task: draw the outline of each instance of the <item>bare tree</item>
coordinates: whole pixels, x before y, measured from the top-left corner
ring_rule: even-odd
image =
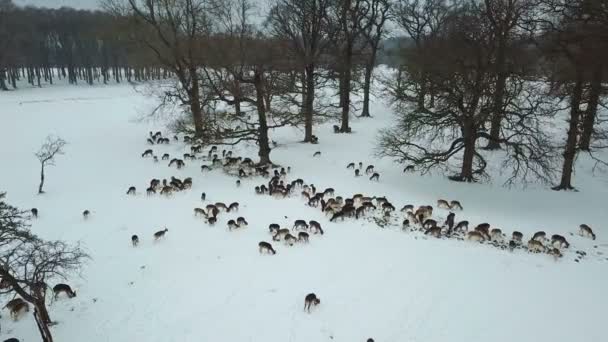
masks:
[[[367,43],[367,59],[365,63],[365,70],[363,90],[363,106],[361,116],[364,117],[370,117],[369,109],[371,82],[372,84],[372,74],[375,67],[377,55],[381,40],[383,39],[386,33],[385,25],[390,17],[390,0],[371,0],[370,4],[371,8],[369,15],[365,18],[365,22],[370,22],[363,25],[368,28],[363,33],[363,34]]]
[[[15,293],[23,299],[33,305],[35,309],[34,316],[44,342],[52,342],[53,338],[49,327],[52,323],[46,304],[47,282],[57,279],[66,279],[69,274],[78,271],[88,256],[79,246],[71,246],[61,241],[45,241],[30,232],[28,220],[24,212],[6,203],[4,199],[6,193],[0,193],[0,276],[4,284],[9,285],[0,291],[4,293]]]
[[[45,179],[45,167],[55,165],[55,156],[64,154],[64,147],[68,143],[61,138],[49,135],[43,144],[40,148],[35,154],[41,164],[40,185],[39,183],[38,194],[44,194],[43,187]]]
[[[453,180],[472,182],[486,175],[487,162],[478,149],[479,141],[492,139],[485,129],[485,124],[490,117],[494,94],[492,65],[493,55],[492,36],[489,32],[487,19],[474,3],[464,2],[457,7],[452,8],[440,30],[422,44],[420,52],[426,58],[409,60],[404,71],[414,76],[424,74],[422,81],[425,86],[406,88],[392,87],[392,91],[398,116],[397,125],[382,132],[378,151],[380,155],[393,157],[402,162],[409,162],[423,173],[435,168],[449,170],[454,160],[460,160],[459,172],[449,178]],[[505,111],[506,133],[500,137],[499,142],[507,146],[507,155],[503,167],[512,171],[507,183],[513,183],[516,179],[550,181],[554,170],[554,154],[549,138],[543,128],[545,123],[555,112],[557,108],[544,96],[539,85],[524,79],[517,79],[508,83],[509,101]],[[420,103],[420,99],[425,97],[427,87],[433,89],[436,99],[433,107]]]
[[[303,71],[304,75],[302,99],[305,128],[304,142],[308,142],[312,140],[316,69],[320,60],[321,56],[330,40],[331,30],[328,14],[332,1],[328,0],[276,0],[266,20],[274,36],[281,40],[288,41],[291,53],[298,61],[298,65]]]
[[[205,122],[200,84],[199,69],[203,64],[202,52],[208,48],[204,43],[212,29],[212,21],[213,11],[220,5],[219,1],[207,0],[105,0],[105,8],[120,17],[126,17],[131,19],[135,27],[131,32],[135,40],[144,48],[150,50],[161,65],[175,74],[179,83],[174,86],[172,91],[165,91],[163,95],[179,100],[192,116],[195,135],[202,138],[205,130]]]

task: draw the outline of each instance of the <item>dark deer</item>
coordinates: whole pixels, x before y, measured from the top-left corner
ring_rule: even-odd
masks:
[[[132,235],[131,239],[132,243],[133,248],[134,247],[137,247],[139,243],[139,239],[137,235]]]
[[[154,240],[158,240],[162,238],[164,238],[165,234],[169,231],[168,230],[166,227],[164,230],[156,231],[158,232],[154,233]]]
[[[258,243],[260,255],[261,254],[265,252],[274,255],[276,254],[276,251],[275,251],[270,243],[263,241],[262,241]]]
[[[53,287],[54,296],[55,300],[61,293],[64,293],[70,298],[76,297],[76,292],[72,290],[70,286],[66,284],[61,283],[59,284],[58,284]]]
[[[302,242],[307,243],[309,242],[309,234],[305,232],[299,232],[298,235],[298,242]]]
[[[592,229],[589,225],[585,224],[581,224],[579,227],[579,235],[590,238],[593,240],[597,239],[596,238],[596,236],[593,232]]]
[[[374,180],[379,181],[379,177],[380,177],[379,173],[376,172],[375,171],[369,179],[373,181]]]
[[[374,165],[368,165],[365,171],[366,175],[367,174],[373,173],[374,169]]]
[[[90,215],[90,211],[88,210],[84,210],[82,214],[84,219],[87,220]]]
[[[129,186],[127,193],[125,194],[130,195],[135,195],[136,193],[136,188],[135,186],[131,186],[130,188]]]
[[[145,153],[142,153],[142,158],[144,157],[153,156],[153,151],[152,149],[148,149],[143,152]]]
[[[32,208],[30,211],[33,218],[38,218],[38,209],[36,208]]]
[[[310,313],[311,306],[316,306],[320,304],[320,299],[313,293],[309,293],[305,298],[305,300],[304,311],[308,311]]]

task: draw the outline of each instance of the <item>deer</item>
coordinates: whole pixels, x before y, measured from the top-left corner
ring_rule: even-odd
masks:
[[[297,238],[289,233],[287,233],[286,235],[285,233],[284,239],[285,243],[291,246],[293,246],[294,243],[297,242]]]
[[[208,216],[204,209],[200,208],[194,208],[194,216],[201,216],[207,218]]]
[[[307,230],[309,227],[305,220],[295,220],[293,227],[293,230],[302,229]]]
[[[459,201],[453,200],[452,200],[449,205],[449,209],[454,210],[463,210],[463,208]]]
[[[9,301],[3,308],[7,308],[10,311],[12,311],[14,307],[20,304],[25,302],[22,298],[18,297]]]
[[[528,245],[528,250],[531,252],[537,253],[546,251],[546,249],[542,243],[542,242],[537,240],[531,239],[533,240],[529,240]]]
[[[275,234],[280,230],[280,225],[275,223],[273,223],[269,225],[269,229],[270,233],[274,235]]]
[[[88,210],[84,210],[82,213],[83,219],[86,219],[84,220],[88,219],[88,218],[90,215],[90,211]]]
[[[346,168],[348,169],[352,169],[350,168],[354,169],[355,168],[355,164],[356,163],[352,162],[348,164]]]
[[[298,235],[297,241],[300,242],[308,243],[309,241],[309,234],[305,232],[299,232]]]
[[[285,237],[290,233],[289,229],[283,228],[285,229],[281,229],[277,230],[273,237],[273,240],[276,241],[280,241],[280,239]]]
[[[402,207],[400,211],[403,212],[413,212],[414,208],[414,206],[410,204],[407,204]]]
[[[56,285],[53,288],[54,297],[56,300],[59,294],[64,293],[69,297],[67,298],[72,298],[76,297],[76,292],[72,290],[70,286],[66,284],[61,283]]]
[[[427,229],[424,234],[427,235],[434,236],[432,237],[440,238],[441,236],[441,228],[436,226],[434,226]]]
[[[379,173],[375,172],[374,172],[370,178],[369,177],[370,181],[376,180],[374,181],[379,181],[379,177],[380,177]]]
[[[141,156],[142,156],[142,158],[150,156],[153,156],[154,153],[152,149],[148,149],[144,151]]]
[[[512,241],[513,241],[518,244],[521,244],[523,239],[523,234],[521,232],[517,231],[513,231],[512,234]]]
[[[206,199],[206,194],[207,193],[203,192],[201,194],[201,201],[205,201]]]
[[[311,306],[316,306],[320,304],[320,299],[313,293],[309,293],[311,294],[306,295],[305,300],[304,311],[308,311],[310,313]]]
[[[555,260],[556,260],[562,257],[563,256],[561,252],[558,248],[551,248],[547,253],[552,256],[553,256]]]
[[[236,221],[232,219],[230,220],[229,220],[227,224],[228,226],[229,231],[233,230],[234,229],[238,229],[239,227],[239,226],[236,222]]]
[[[553,247],[561,249],[562,248],[569,248],[570,245],[569,244],[567,240],[562,236],[557,234],[553,234],[551,238],[551,244]]]
[[[403,169],[403,173],[414,172],[415,170],[415,166],[413,165],[409,165],[407,166]]]
[[[437,202],[437,207],[439,208],[446,209],[450,209],[450,205],[449,204],[446,200],[440,199]]]
[[[129,186],[127,193],[125,194],[130,195],[135,195],[136,193],[136,188],[135,186],[131,186],[130,188]]]
[[[543,231],[537,231],[533,236],[531,240],[535,240],[536,241],[541,242],[546,240],[546,233]]]
[[[146,189],[146,195],[149,196],[156,194],[156,189],[154,187],[150,187]]]
[[[137,247],[139,243],[139,239],[137,235],[132,235],[131,239],[132,245],[133,247]]]
[[[503,240],[504,236],[501,230],[502,229],[495,228],[490,231],[490,237],[492,241],[496,241],[499,242]]]
[[[222,202],[217,202],[216,201],[215,206],[217,209],[221,209],[227,211],[228,211],[228,207]]]
[[[248,223],[244,217],[238,217],[236,221],[239,226],[243,227],[247,227],[248,225]]]
[[[17,304],[10,310],[10,314],[12,318],[16,321],[22,313],[27,312],[29,312],[29,304],[24,301]]]
[[[227,212],[236,211],[238,211],[239,207],[239,203],[238,202],[234,202],[230,204],[227,208]]]
[[[485,235],[478,231],[474,230],[467,233],[466,239],[470,241],[482,242],[485,241]]]
[[[164,230],[157,231],[153,236],[154,236],[154,240],[157,241],[162,238],[164,238],[167,232],[168,232],[168,228],[167,230],[166,226]]]
[[[366,167],[365,172],[367,174],[373,173],[374,171],[374,165],[370,165]]]
[[[265,252],[274,255],[276,254],[276,251],[275,251],[270,243],[263,241],[262,241],[258,243],[260,255],[261,254],[263,254]]]
[[[596,239],[596,235],[593,233],[592,229],[589,225],[585,224],[581,224],[579,227],[579,235],[585,237],[592,238],[590,239],[594,240]]]
[[[39,213],[37,208],[32,208],[30,211],[31,214],[33,218],[38,218],[38,213]]]
[[[321,155],[321,151],[316,151],[313,155],[313,157],[320,157]]]

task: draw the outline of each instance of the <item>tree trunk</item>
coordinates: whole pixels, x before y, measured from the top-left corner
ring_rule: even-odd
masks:
[[[603,70],[601,66],[597,66],[599,67],[594,71],[591,86],[588,103],[582,126],[582,132],[579,145],[580,150],[585,151],[590,151],[590,145],[593,133],[599,100],[602,88],[602,74]]]
[[[349,124],[350,96],[350,91],[352,55],[352,47],[348,46],[344,52],[344,58],[342,68],[342,76],[340,93],[341,105],[342,109],[341,118],[342,119],[341,126],[341,132],[346,133],[350,131]]]
[[[38,194],[42,194],[44,193],[43,188],[45,178],[44,169],[44,164],[42,164],[41,167],[40,183],[39,185]]]
[[[270,155],[271,150],[269,144],[268,129],[266,115],[266,110],[264,102],[264,96],[265,92],[262,72],[256,70],[254,77],[254,84],[256,92],[256,103],[259,125],[258,134],[259,154],[260,160],[259,165],[267,165],[271,164]]]
[[[190,100],[190,107],[193,117],[194,124],[195,128],[195,135],[198,137],[202,137],[204,133],[204,123],[202,110],[200,100],[200,94],[199,89],[198,78],[196,68],[192,67],[190,70],[191,83]]]
[[[474,181],[473,172],[473,165],[475,153],[475,141],[476,143],[475,131],[472,126],[474,124],[469,124],[463,129],[464,149],[463,158],[461,168],[461,172],[457,180],[461,181],[472,182]]]
[[[305,78],[306,84],[301,85],[306,88],[305,93],[306,95],[303,100],[304,102],[304,109],[305,131],[305,135],[304,142],[311,142],[312,138],[313,122],[314,100],[315,83],[314,76],[315,68],[314,64],[309,64],[305,70]]]
[[[364,86],[363,90],[364,92],[363,107],[361,117],[371,117],[369,112],[370,92],[372,75],[375,63],[375,56],[370,57],[370,61],[366,64],[365,69],[365,73]]]
[[[499,45],[498,47],[496,64],[497,70],[497,78],[495,86],[495,90],[492,107],[493,112],[491,120],[490,139],[485,149],[492,150],[500,149],[500,142],[499,144],[501,123],[504,115],[503,108],[505,90],[507,77],[506,66],[506,41],[503,39],[499,39]]]
[[[0,68],[0,90],[7,91],[8,91],[8,88],[5,81],[6,79],[6,69],[2,68]]]
[[[570,105],[571,106],[570,113],[569,126],[566,144],[563,154],[564,159],[560,184],[557,186],[553,187],[553,190],[572,190],[571,179],[574,166],[574,161],[577,151],[577,138],[579,133],[580,107],[583,85],[582,72],[577,70],[577,79],[571,96]]]
[[[46,308],[43,303],[42,305],[35,305],[34,316],[35,320],[41,336],[43,342],[53,342],[52,335],[49,328],[50,320]]]

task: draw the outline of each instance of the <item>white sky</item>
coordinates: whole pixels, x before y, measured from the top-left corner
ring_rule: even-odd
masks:
[[[80,9],[94,9],[98,8],[98,0],[13,0],[14,3],[18,5],[32,5],[40,7],[56,8],[64,6],[67,6]]]

